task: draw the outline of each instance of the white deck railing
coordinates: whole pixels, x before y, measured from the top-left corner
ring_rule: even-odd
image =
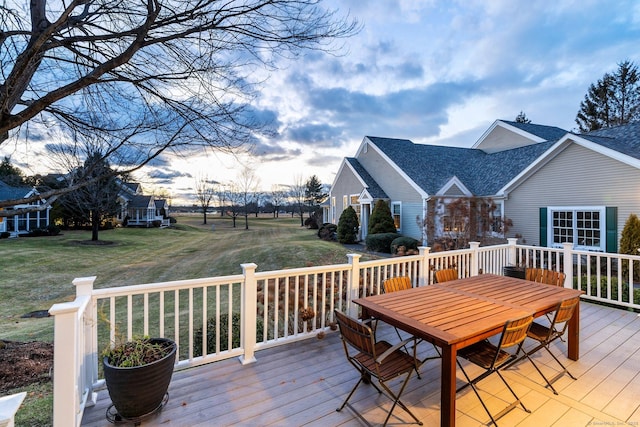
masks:
[[[462,278],[484,273],[502,274],[504,266],[515,265],[558,269],[568,275],[564,286],[583,289],[586,299],[640,310],[640,297],[634,298],[634,271],[640,275],[640,256],[574,251],[568,243],[562,249],[516,245],[516,239],[509,239],[509,244],[485,247],[473,242],[469,249],[434,253],[423,247],[417,255],[360,262],[360,255],[349,254],[347,263],[343,264],[261,272],[256,272],[256,264],[242,264],[243,273],[238,275],[99,289],[93,289],[94,277],[75,279],[76,299],[72,302],[54,305],[49,311],[55,318],[54,385],[54,427],[80,425],[84,407],[95,402],[95,389],[102,387],[100,353],[117,340],[128,340],[136,336],[155,336],[172,338],[178,345],[177,370],[238,356],[242,363],[253,363],[256,351],[294,341],[318,336],[332,328],[334,308],[357,316],[357,306],[351,302],[357,298],[382,293],[381,284],[387,278],[400,275],[410,275],[414,287],[433,284],[433,271],[445,268],[456,268]]]

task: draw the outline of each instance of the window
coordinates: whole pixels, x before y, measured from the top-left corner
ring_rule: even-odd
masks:
[[[392,202],[391,205],[391,212],[394,222],[396,228],[399,233],[401,230],[401,202]]]
[[[566,242],[573,243],[574,248],[590,250],[605,250],[604,244],[605,228],[605,214],[604,207],[590,207],[588,208],[549,208],[550,230],[550,240],[553,246],[559,246]]]
[[[350,201],[349,205],[354,209],[357,215],[359,221],[361,221],[361,207],[359,199],[359,195],[351,195],[349,199]]]

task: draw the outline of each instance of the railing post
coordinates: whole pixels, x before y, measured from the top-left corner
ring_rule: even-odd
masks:
[[[422,260],[420,263],[419,275],[418,280],[418,286],[425,286],[429,284],[429,263],[430,247],[424,246],[419,246],[418,248],[420,257],[421,256]]]
[[[15,427],[15,414],[19,408],[23,401],[26,396],[26,392],[18,393],[6,396],[0,397],[0,425],[7,427]]]
[[[80,326],[82,332],[84,336],[83,339],[84,345],[82,357],[84,361],[83,365],[84,369],[84,377],[86,382],[86,386],[91,387],[98,379],[98,369],[99,357],[97,331],[98,320],[97,319],[97,308],[96,303],[92,297],[96,276],[88,276],[90,277],[75,278],[72,282],[76,289],[76,296],[88,296],[90,299],[89,307],[85,310],[84,317],[84,322]],[[86,406],[94,406],[97,400],[97,393],[90,391],[87,397]]]
[[[564,287],[573,288],[573,243],[569,242],[563,242],[563,271],[566,275],[565,280]]]
[[[479,252],[480,242],[469,242],[470,247],[471,251],[470,260],[470,270],[469,272],[470,276],[477,276],[479,273]]]
[[[507,240],[508,242],[507,266],[517,266],[517,250],[516,246],[518,238],[508,238]]]
[[[244,277],[244,295],[242,307],[241,320],[241,329],[242,345],[244,352],[240,357],[240,361],[243,365],[256,362],[255,354],[256,338],[257,334],[256,327],[257,305],[257,282],[255,276],[255,271],[258,266],[254,263],[241,264]]]
[[[350,276],[351,278],[347,284],[348,288],[347,293],[347,312],[350,316],[354,317],[358,317],[358,307],[351,302],[359,297],[359,293],[360,273],[359,261],[361,256],[360,254],[347,254],[348,262],[351,266],[351,272]]]

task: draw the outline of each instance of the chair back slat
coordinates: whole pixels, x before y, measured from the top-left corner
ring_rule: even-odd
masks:
[[[506,322],[503,331],[499,346],[500,349],[508,348],[513,346],[518,345],[524,341],[527,335],[527,332],[533,321],[533,315],[528,315],[521,318],[511,320]]]
[[[335,313],[342,339],[347,343],[358,351],[365,354],[375,357],[375,343],[372,330],[367,326],[355,320],[341,312],[336,310]]]
[[[412,287],[410,278],[407,276],[400,276],[387,279],[383,282],[383,293],[390,293],[403,290],[411,289]]]
[[[525,274],[526,280],[562,287],[564,286],[566,276],[564,273],[552,270],[539,268],[527,268]]]
[[[441,283],[458,279],[458,271],[455,269],[442,269],[444,270],[439,270],[435,272],[435,276],[436,280],[437,283]]]
[[[555,315],[553,321],[554,325],[565,323],[566,328],[566,324],[571,318],[579,301],[579,297],[575,297],[573,298],[567,299],[561,302],[558,307]]]

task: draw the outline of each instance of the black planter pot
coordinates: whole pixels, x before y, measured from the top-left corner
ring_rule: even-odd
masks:
[[[525,268],[521,267],[511,266],[507,266],[503,267],[503,275],[509,277],[524,279],[526,278],[526,272]]]
[[[113,404],[117,412],[116,418],[137,419],[153,413],[161,408],[171,379],[174,367],[177,347],[174,341],[164,338],[153,338],[149,340],[156,344],[170,343],[172,347],[171,352],[163,358],[155,362],[146,365],[135,367],[116,367],[109,364],[108,357],[103,357],[104,376],[108,391]]]

